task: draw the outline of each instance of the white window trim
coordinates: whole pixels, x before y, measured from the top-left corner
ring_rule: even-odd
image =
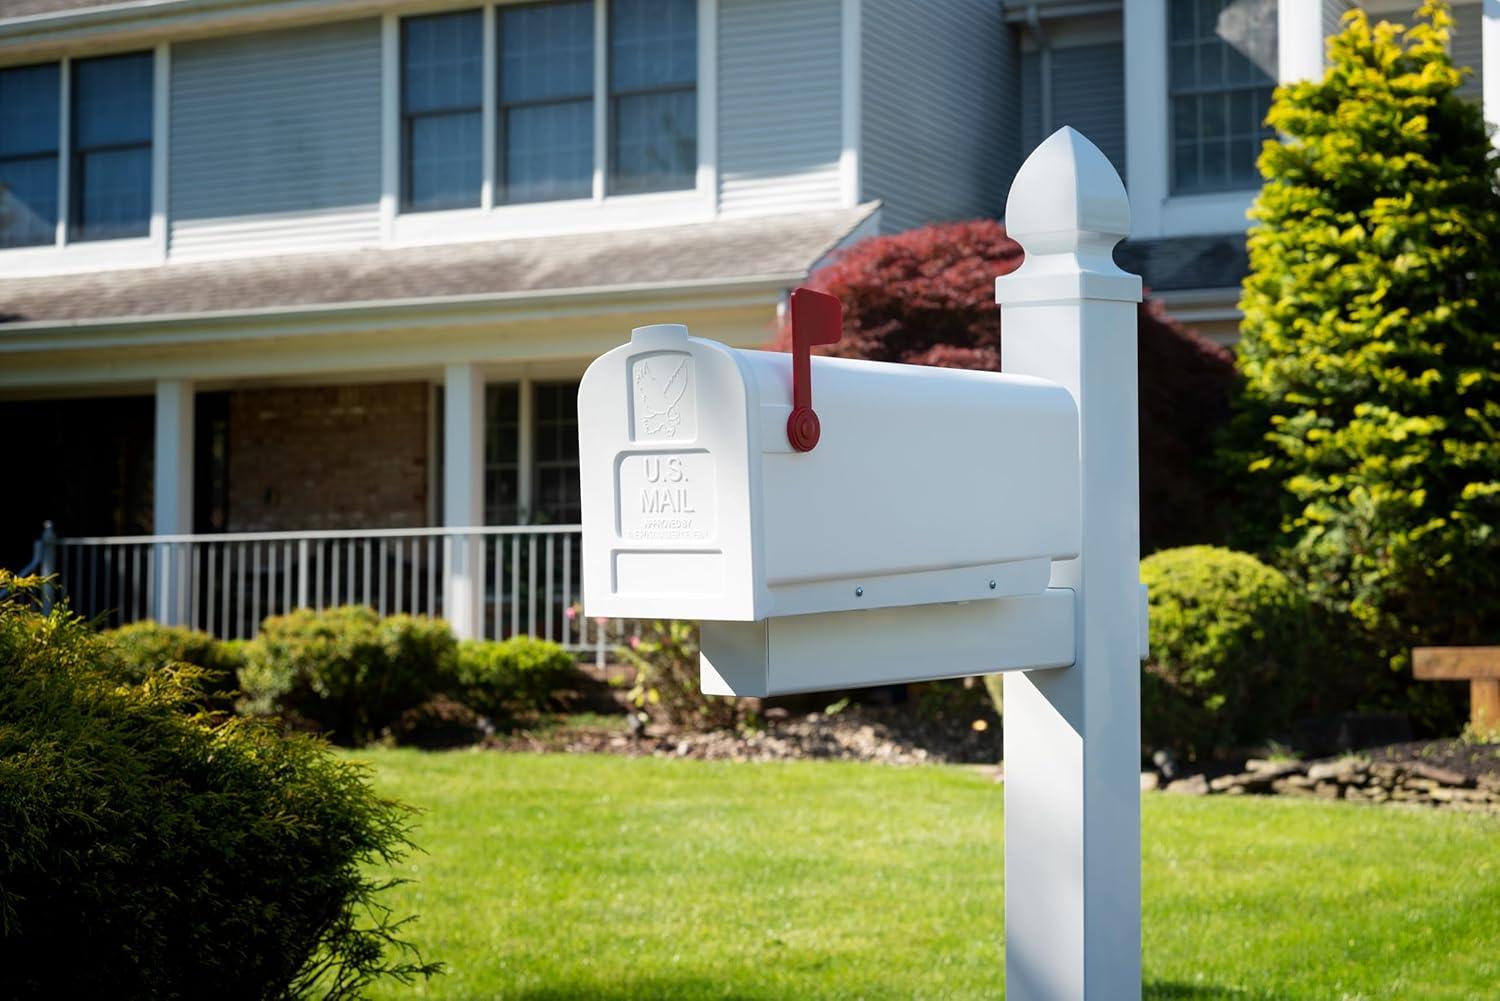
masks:
[[[541,236],[711,221],[717,213],[717,0],[698,0],[698,71],[696,89],[698,116],[698,165],[693,189],[622,195],[606,195],[608,114],[607,77],[607,0],[595,0],[595,161],[591,197],[517,204],[497,204],[498,151],[495,143],[498,77],[495,38],[495,3],[483,3],[484,31],[482,81],[483,172],[480,207],[437,211],[403,212],[400,207],[402,159],[400,129],[400,20],[403,14],[389,13],[383,16],[382,47],[382,192],[380,206],[383,243],[392,247],[491,239],[500,236]],[[473,10],[473,3],[451,6],[451,10]]]
[[[71,90],[73,56],[63,56],[56,60],[59,66],[60,87],[58,161],[58,217],[55,240],[52,244],[0,249],[0,271],[12,277],[158,265],[164,263],[167,255],[167,163],[169,118],[170,44],[161,42],[153,47],[153,94],[151,203],[147,236],[99,240],[73,241],[67,236],[72,208],[70,174],[72,153],[71,134],[72,97]],[[90,53],[84,58],[141,51],[141,46],[137,45]]]

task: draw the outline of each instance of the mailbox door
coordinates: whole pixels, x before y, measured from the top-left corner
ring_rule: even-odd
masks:
[[[591,616],[619,618],[692,618],[749,621],[757,616],[758,553],[754,544],[752,499],[759,470],[751,461],[758,429],[749,424],[746,380],[734,352],[715,343],[689,337],[684,326],[672,324],[637,329],[630,343],[599,358],[588,368],[579,389],[580,468],[583,506],[584,612]]]

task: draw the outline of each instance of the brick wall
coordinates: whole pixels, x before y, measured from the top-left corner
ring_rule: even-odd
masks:
[[[255,531],[416,527],[428,524],[429,386],[423,382],[242,390],[229,393],[227,450],[229,531]]]

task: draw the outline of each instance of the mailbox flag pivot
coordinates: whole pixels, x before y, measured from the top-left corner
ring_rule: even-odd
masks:
[[[800,286],[789,295],[793,346],[793,408],[787,423],[787,438],[792,447],[799,452],[807,452],[815,448],[820,438],[821,425],[812,405],[811,372],[811,348],[816,345],[827,345],[839,342],[842,326],[842,305],[834,296]]]

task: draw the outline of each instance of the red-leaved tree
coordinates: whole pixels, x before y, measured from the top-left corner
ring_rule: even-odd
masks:
[[[841,357],[995,371],[1003,370],[1000,313],[994,299],[994,278],[1020,266],[1023,251],[994,220],[931,225],[903,233],[862,240],[812,275],[808,285],[839,297],[845,309],[842,341],[819,352]],[[1142,553],[1177,545],[1222,541],[1223,491],[1217,484],[1211,457],[1217,432],[1227,419],[1237,380],[1231,353],[1168,317],[1158,302],[1149,300],[1139,307],[1139,343]],[[773,347],[789,351],[789,331],[782,331]]]

